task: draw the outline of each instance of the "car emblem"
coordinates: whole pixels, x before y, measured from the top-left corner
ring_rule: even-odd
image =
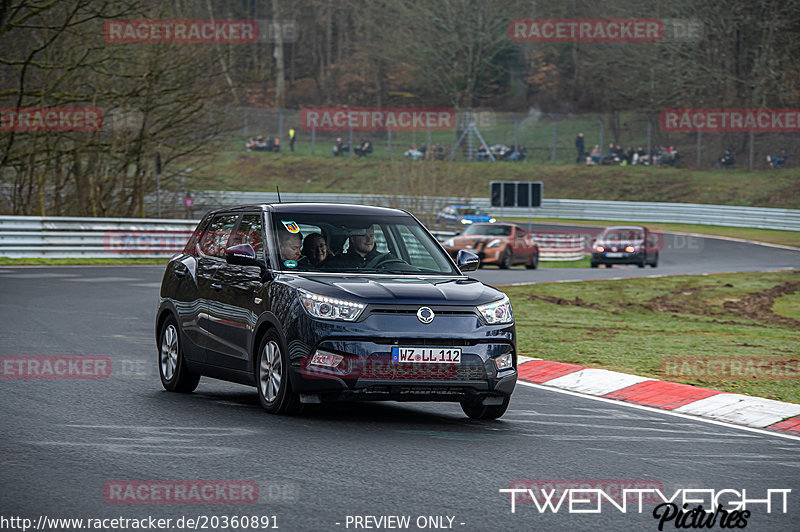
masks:
[[[426,307],[421,307],[417,312],[417,316],[420,322],[424,324],[428,324],[432,322],[435,316],[434,312],[430,308]]]

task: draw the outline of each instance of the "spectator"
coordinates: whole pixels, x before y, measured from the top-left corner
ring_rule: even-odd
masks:
[[[193,219],[193,208],[194,200],[192,196],[191,192],[187,192],[184,199],[185,213],[185,219]]]
[[[409,149],[404,152],[404,156],[411,159],[415,161],[421,159],[423,155],[416,147],[416,146],[411,145]]]
[[[294,147],[296,136],[296,132],[294,128],[290,128],[289,130],[290,150],[292,152],[294,152]]]
[[[730,149],[726,149],[724,155],[718,159],[714,167],[714,168],[719,169],[726,169],[731,167],[735,164],[734,155]]]
[[[587,164],[592,165],[597,165],[602,163],[602,153],[599,145],[595,145],[590,154],[587,158]]]
[[[771,168],[776,169],[780,169],[784,168],[788,158],[788,152],[784,147],[777,156],[773,156],[767,155],[767,160]]]
[[[512,152],[508,158],[511,161],[518,162],[524,160],[526,155],[526,148],[523,146],[519,146],[514,150]]]
[[[344,154],[344,152],[350,152],[350,147],[349,143],[343,143],[341,136],[336,139],[337,144],[332,148],[332,156],[340,156]]]
[[[584,136],[581,131],[576,138],[575,142],[575,146],[577,153],[576,164],[580,163],[584,160],[586,155],[585,152]]]
[[[358,157],[364,157],[369,154],[372,153],[373,149],[371,141],[367,140],[362,140],[358,148],[355,149],[355,155]]]

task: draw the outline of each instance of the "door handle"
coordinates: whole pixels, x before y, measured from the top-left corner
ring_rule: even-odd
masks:
[[[223,286],[219,283],[213,283],[209,286],[211,286],[211,288],[217,291],[222,290]]]

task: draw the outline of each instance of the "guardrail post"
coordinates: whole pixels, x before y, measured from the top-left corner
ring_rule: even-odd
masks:
[[[702,168],[701,167],[701,132],[702,131],[698,130],[697,135],[697,157],[696,164],[698,169]]]

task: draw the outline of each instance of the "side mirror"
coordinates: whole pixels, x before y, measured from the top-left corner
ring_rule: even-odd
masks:
[[[255,251],[250,244],[242,244],[238,245],[232,246],[225,250],[225,256],[227,264],[247,266],[255,266],[259,267],[263,270],[265,269],[265,265],[257,259]]]
[[[461,272],[473,271],[477,270],[480,264],[480,258],[474,253],[463,249],[458,251],[456,263]]]

